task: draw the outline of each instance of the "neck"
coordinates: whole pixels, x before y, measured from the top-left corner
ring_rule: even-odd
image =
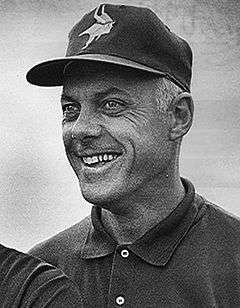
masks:
[[[108,209],[102,209],[102,223],[109,234],[120,244],[132,243],[165,218],[174,210],[184,197],[185,193],[179,174],[171,176],[167,175],[146,187],[136,194],[136,193],[132,196],[128,196],[127,200],[122,200],[121,204],[109,206]],[[108,210],[112,208],[124,209],[124,211],[115,212]]]

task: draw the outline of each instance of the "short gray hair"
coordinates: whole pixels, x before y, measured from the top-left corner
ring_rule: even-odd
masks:
[[[156,86],[156,90],[158,105],[158,110],[161,112],[165,113],[169,108],[170,107],[173,100],[176,97],[181,93],[184,91],[178,86],[174,83],[172,82],[168,79],[163,77],[160,78],[154,79],[154,82]]]

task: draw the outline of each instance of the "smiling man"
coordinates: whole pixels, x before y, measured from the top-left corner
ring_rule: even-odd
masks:
[[[151,10],[129,6],[118,6],[106,4],[100,6],[84,16],[70,33],[66,57],[51,60],[38,64],[27,73],[29,83],[42,86],[63,86],[61,101],[63,113],[63,139],[68,159],[78,179],[83,197],[93,205],[91,216],[32,249],[31,253],[60,268],[79,285],[86,307],[208,307],[240,305],[239,270],[240,225],[238,220],[195,193],[193,185],[179,175],[179,155],[182,138],[191,127],[193,116],[193,104],[190,92],[192,53],[188,43],[171,32]]]

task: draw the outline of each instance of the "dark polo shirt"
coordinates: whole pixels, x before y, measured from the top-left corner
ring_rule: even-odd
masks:
[[[58,269],[34,257],[0,245],[0,307],[3,308],[41,308],[45,307],[54,308],[65,308],[69,307],[79,308],[83,307],[81,300],[80,293],[76,285],[71,281]]]
[[[101,222],[101,208],[93,207],[91,217],[88,217],[79,223],[32,249],[31,253],[59,267],[79,285],[82,294],[85,307],[226,307],[240,307],[240,224],[239,219],[232,216],[220,208],[210,203],[194,192],[194,187],[190,182],[183,179],[186,192],[185,198],[171,214],[134,243],[127,245],[118,245],[109,234],[105,231]]]

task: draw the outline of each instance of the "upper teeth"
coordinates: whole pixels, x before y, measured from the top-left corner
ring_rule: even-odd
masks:
[[[117,157],[117,154],[99,154],[99,155],[83,157],[83,162],[86,164],[93,164],[104,161],[104,162],[113,160],[114,159]]]

